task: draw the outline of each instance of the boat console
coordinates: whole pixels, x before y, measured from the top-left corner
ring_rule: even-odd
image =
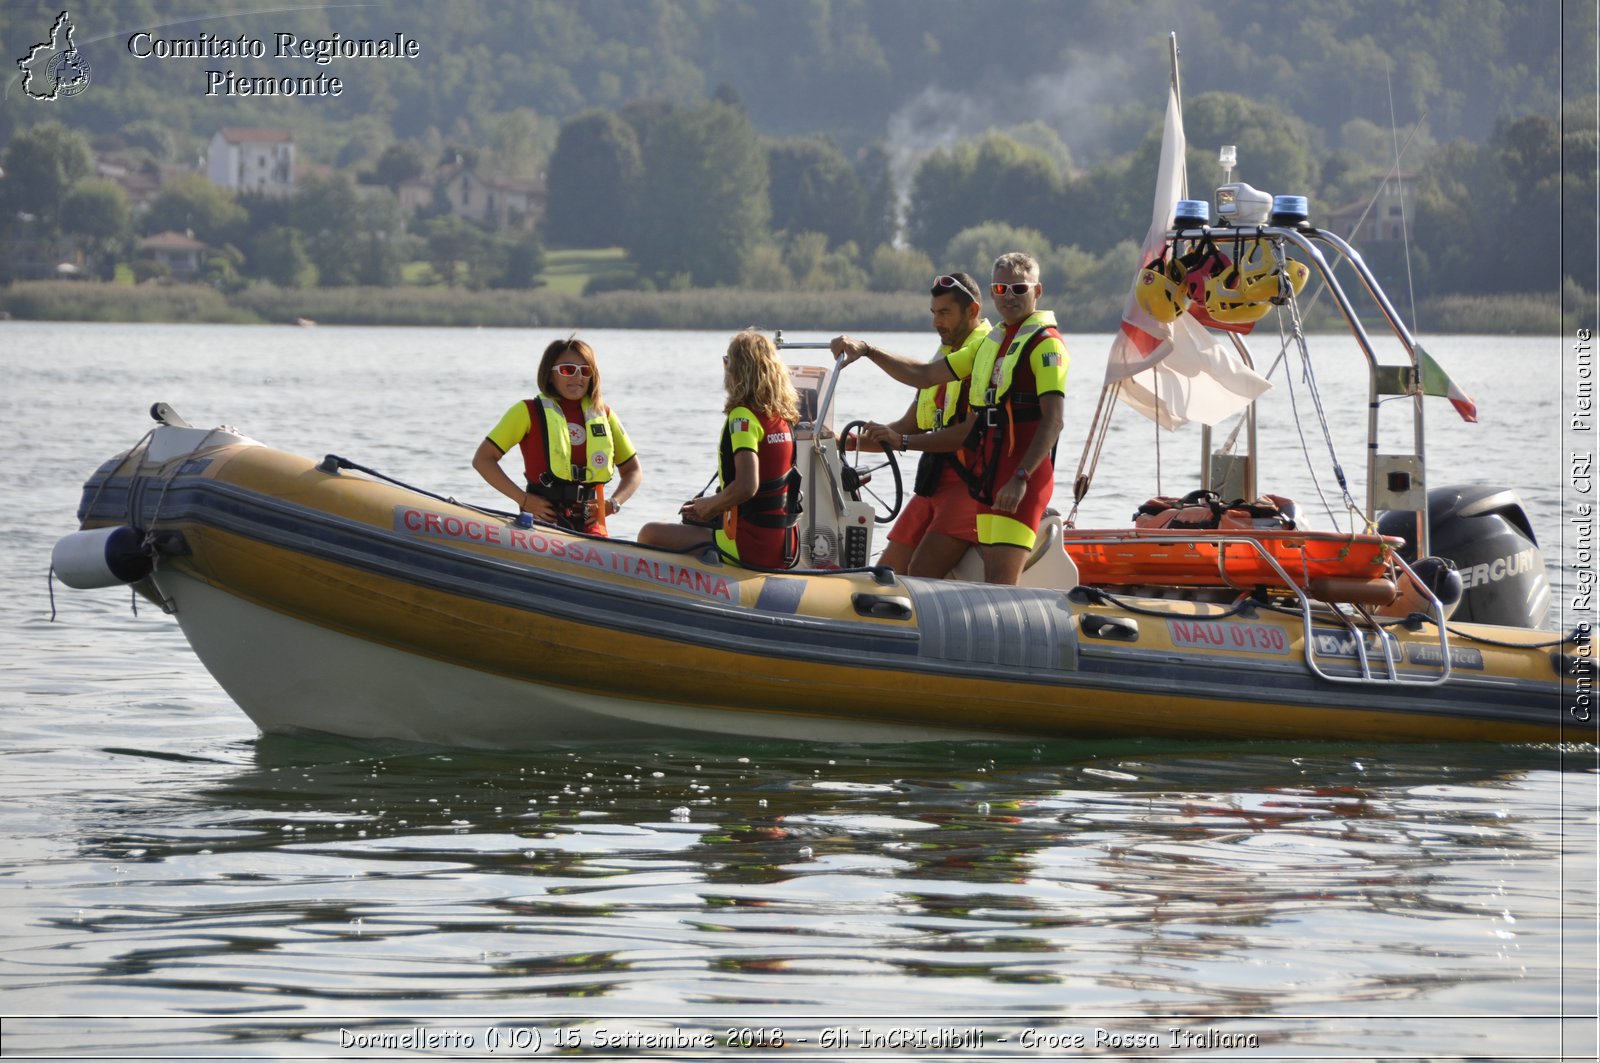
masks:
[[[1337,235],[1312,225],[1305,196],[1275,196],[1235,181],[1218,188],[1214,208],[1204,200],[1180,200],[1160,255],[1147,266],[1145,304],[1169,322],[1186,313],[1229,344],[1246,367],[1256,369],[1246,338],[1255,322],[1275,309],[1292,317],[1288,330],[1307,365],[1311,362],[1297,301],[1313,280],[1334,300],[1368,367],[1365,499],[1355,500],[1340,470],[1335,470],[1354,529],[1331,532],[1301,531],[1292,519],[1270,527],[1076,528],[1075,513],[1093,478],[1092,442],[1119,403],[1111,373],[1074,488],[1072,513],[1048,512],[1020,581],[1023,587],[1069,591],[1080,585],[1142,600],[1237,601],[1244,595],[1303,617],[1308,666],[1326,678],[1341,678],[1318,663],[1312,631],[1336,622],[1356,644],[1374,648],[1372,663],[1362,651],[1356,682],[1417,682],[1395,666],[1386,629],[1397,623],[1426,625],[1438,634],[1437,669],[1422,681],[1439,684],[1450,677],[1450,618],[1524,628],[1542,626],[1551,596],[1542,558],[1520,499],[1510,487],[1429,487],[1422,406],[1431,362],[1357,251]],[[853,450],[854,422],[836,436],[831,416],[840,365],[830,369],[809,365],[791,370],[808,418],[797,431],[807,495],[800,565],[817,570],[866,567],[873,557],[875,527],[894,518],[905,490],[894,454]],[[1255,401],[1250,401],[1223,445],[1214,448],[1211,427],[1202,425],[1199,491],[1223,500],[1259,498]],[[1387,362],[1335,270],[1346,265],[1397,346]],[[951,573],[956,580],[980,581],[983,566],[972,549]],[[1379,415],[1410,414],[1410,430],[1380,432]],[[827,343],[789,343],[777,333],[779,349],[826,349]]]

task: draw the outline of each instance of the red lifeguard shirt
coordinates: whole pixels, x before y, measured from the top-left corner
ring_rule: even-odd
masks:
[[[747,407],[739,406],[728,412],[726,424],[728,451],[721,456],[722,486],[731,481],[734,453],[743,450],[755,450],[758,464],[758,484],[777,483],[793,466],[795,453],[792,426],[775,413],[762,417]],[[724,513],[723,524],[715,533],[716,541],[725,553],[748,564],[768,568],[785,568],[785,545],[794,530],[775,527],[760,527],[741,519],[736,507]],[[782,489],[770,489],[748,502],[782,513],[786,492]]]

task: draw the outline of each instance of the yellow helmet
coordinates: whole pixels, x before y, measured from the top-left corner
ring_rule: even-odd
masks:
[[[1231,272],[1232,261],[1227,254],[1219,250],[1208,236],[1191,247],[1190,251],[1174,262],[1175,277],[1181,277],[1181,283],[1186,289],[1191,301],[1199,303],[1206,299],[1207,291],[1214,279]]]
[[[1211,278],[1206,285],[1205,309],[1212,320],[1224,324],[1242,324],[1256,321],[1265,316],[1273,307],[1270,301],[1254,301],[1241,298],[1239,290],[1225,286],[1225,281],[1231,278],[1231,270],[1229,275]]]
[[[1250,301],[1270,300],[1278,303],[1285,297],[1280,277],[1288,282],[1290,295],[1298,295],[1306,285],[1310,272],[1305,264],[1286,256],[1281,261],[1271,241],[1258,241],[1241,264],[1238,288],[1241,298]]]
[[[1240,244],[1238,262],[1216,272],[1205,280],[1203,300],[1209,317],[1218,324],[1243,324],[1256,321],[1265,316],[1273,304],[1281,304],[1290,295],[1297,294],[1305,287],[1310,271],[1304,264],[1289,258],[1280,259],[1273,241],[1255,240],[1246,247]],[[1283,286],[1286,281],[1288,286],[1287,294]]]
[[[1181,284],[1183,272],[1176,262],[1169,263],[1163,256],[1151,262],[1141,271],[1136,284],[1136,298],[1140,306],[1159,322],[1170,323],[1182,314],[1189,301],[1189,293]]]

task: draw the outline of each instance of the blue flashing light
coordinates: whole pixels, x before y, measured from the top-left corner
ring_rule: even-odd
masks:
[[[1178,201],[1175,211],[1174,227],[1179,229],[1199,227],[1210,224],[1210,204],[1205,200],[1184,199]]]
[[[1275,225],[1292,227],[1306,224],[1308,220],[1308,197],[1295,195],[1276,195],[1273,199],[1271,222]]]

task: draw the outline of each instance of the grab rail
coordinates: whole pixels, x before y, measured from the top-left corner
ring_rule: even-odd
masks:
[[[1218,577],[1225,586],[1242,591],[1253,589],[1228,576],[1228,545],[1247,546],[1278,578],[1282,589],[1293,594],[1298,603],[1303,629],[1303,645],[1306,664],[1315,675],[1334,683],[1388,683],[1398,685],[1437,686],[1450,679],[1452,663],[1443,605],[1398,553],[1388,559],[1419,594],[1428,607],[1428,618],[1439,632],[1440,668],[1438,675],[1417,677],[1400,671],[1396,642],[1374,615],[1359,606],[1352,606],[1354,617],[1334,601],[1313,597],[1254,536],[1225,534],[1165,535],[1158,538],[1145,534],[1075,536],[1063,528],[1062,544],[1109,545],[1161,542],[1217,545]],[[1316,621],[1319,615],[1337,622],[1350,639],[1360,675],[1351,676],[1331,673],[1318,661]],[[1364,635],[1370,629],[1383,653],[1383,675],[1375,675]],[[1313,600],[1323,607],[1314,612]]]

